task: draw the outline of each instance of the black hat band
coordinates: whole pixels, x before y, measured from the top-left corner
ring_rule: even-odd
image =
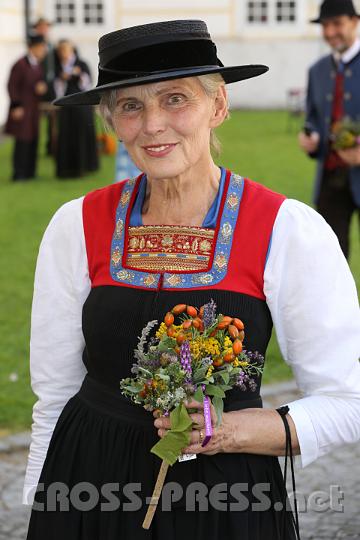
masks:
[[[157,72],[181,69],[189,67],[208,66],[224,66],[217,57],[217,52],[215,44],[210,40],[189,40],[185,41],[169,42],[164,48],[164,43],[140,48],[116,57],[106,64],[100,63],[99,68],[98,86],[127,79],[129,75],[138,76],[146,75],[150,72]]]

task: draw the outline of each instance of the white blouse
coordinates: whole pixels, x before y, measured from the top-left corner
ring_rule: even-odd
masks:
[[[296,200],[287,199],[281,206],[274,224],[270,250],[264,274],[264,291],[283,357],[292,369],[298,385],[305,396],[288,404],[296,427],[301,453],[299,465],[303,467],[342,444],[360,440],[360,314],[355,283],[335,235],[322,217],[310,207]],[[82,306],[90,291],[91,285],[89,277],[82,218],[83,197],[64,204],[51,219],[41,242],[36,268],[31,323],[30,366],[32,388],[38,399],[33,408],[32,436],[23,492],[23,504],[32,504],[34,496],[55,424],[66,403],[79,389],[86,373],[82,358],[84,343],[81,320]]]

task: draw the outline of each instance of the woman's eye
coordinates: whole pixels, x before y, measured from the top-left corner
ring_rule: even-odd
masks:
[[[175,94],[170,96],[168,101],[169,101],[170,104],[175,105],[182,104],[185,100],[185,96],[180,94]]]
[[[136,102],[128,102],[123,105],[122,110],[125,112],[131,112],[136,111],[140,109],[140,104]]]

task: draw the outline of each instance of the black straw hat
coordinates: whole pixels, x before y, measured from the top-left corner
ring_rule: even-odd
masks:
[[[360,15],[356,13],[352,0],[324,0],[321,5],[320,10],[319,17],[310,21],[312,23],[321,23],[325,19],[345,15],[352,17],[360,17]]]
[[[30,47],[41,43],[46,44],[46,40],[45,39],[42,35],[35,32],[29,32],[27,36],[27,45]]]
[[[213,73],[221,73],[226,83],[230,83],[258,76],[268,71],[268,67],[263,65],[245,65],[225,67],[218,58],[215,44],[212,41],[205,22],[198,20],[175,20],[131,27],[109,33],[102,36],[99,41],[99,52],[98,81],[96,87],[90,90],[66,96],[55,100],[54,105],[89,105],[98,104],[103,92],[112,89]]]

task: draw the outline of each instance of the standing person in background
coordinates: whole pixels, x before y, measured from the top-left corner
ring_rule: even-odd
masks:
[[[47,49],[46,43],[43,37],[37,34],[31,34],[28,38],[28,53],[16,62],[11,69],[8,85],[8,91],[10,99],[9,113],[5,127],[5,133],[15,136],[13,159],[13,180],[27,180],[35,177],[39,127],[39,102],[41,98],[48,90],[40,63],[46,55]]]
[[[360,40],[357,35],[359,16],[356,12],[352,0],[325,0],[321,6],[319,17],[311,22],[321,24],[324,39],[331,47],[332,53],[320,59],[310,69],[309,75],[305,131],[299,134],[299,141],[301,148],[318,162],[314,197],[318,212],[323,216],[333,229],[337,236],[345,256],[349,257],[349,234],[351,219],[354,212],[359,212],[360,204],[360,146],[344,150],[333,150],[329,144],[335,124],[346,117],[355,120],[360,120]]]
[[[76,107],[62,108],[58,113],[58,136],[56,156],[56,176],[60,178],[74,178],[79,177],[88,172],[97,170],[99,165],[93,110],[91,106],[85,106],[80,108]],[[78,57],[70,40],[64,39],[58,43],[57,52],[59,63],[56,72],[54,86],[57,97],[66,96],[81,91],[87,90],[91,84],[90,72],[86,63]]]
[[[42,102],[52,102],[56,97],[54,89],[55,68],[56,62],[56,54],[55,49],[49,38],[49,33],[52,23],[45,18],[41,17],[33,24],[34,32],[40,35],[45,39],[47,46],[47,53],[41,64],[47,86],[47,91],[42,98]],[[46,151],[47,155],[51,155],[54,153],[56,140],[54,136],[55,130],[55,112],[47,112],[47,134]]]
[[[120,140],[118,145],[116,157],[115,172],[115,182],[118,182],[122,180],[138,176],[141,172],[138,168],[133,162],[128,152]]]

